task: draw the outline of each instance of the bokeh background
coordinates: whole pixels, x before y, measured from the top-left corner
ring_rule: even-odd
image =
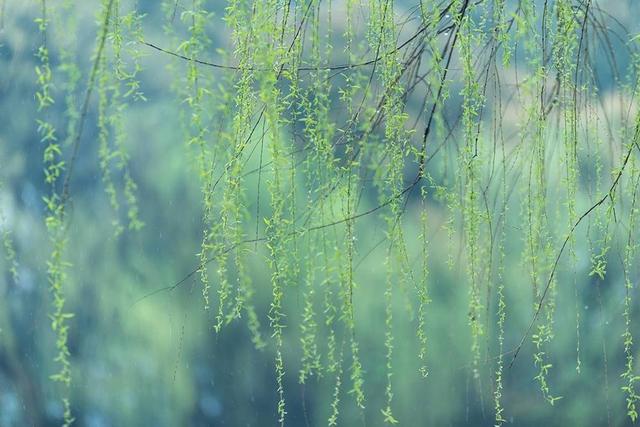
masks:
[[[211,313],[204,310],[198,275],[173,290],[155,291],[173,285],[196,267],[202,234],[201,184],[185,136],[177,76],[187,73],[185,62],[139,44],[141,72],[137,75],[146,101],[130,102],[124,115],[125,142],[144,228],[116,235],[98,164],[96,110],[91,106],[76,169],[72,178],[67,258],[72,264],[65,288],[68,309],[76,315],[70,321],[69,344],[72,368],[71,403],[77,426],[277,426],[273,345],[256,351],[243,318],[215,334]],[[51,300],[46,278],[46,263],[50,249],[45,227],[43,148],[36,131],[36,50],[41,40],[34,19],[39,15],[36,2],[2,0],[0,47],[0,205],[3,232],[9,231],[15,244],[18,278],[15,282],[3,251],[0,260],[0,426],[60,425],[62,416],[58,385],[48,379],[55,371],[55,337],[50,327]],[[552,406],[544,400],[536,381],[531,344],[527,343],[512,367],[504,371],[504,403],[507,424],[522,426],[582,426],[629,425],[620,375],[624,371],[623,322],[624,285],[619,250],[612,250],[605,280],[590,275],[590,248],[585,232],[577,239],[575,272],[564,270],[559,274],[554,339],[548,348],[552,367],[548,378],[554,394],[563,397]],[[429,377],[420,377],[413,314],[405,309],[411,293],[399,291],[394,302],[394,414],[403,426],[493,426],[493,376],[496,352],[495,327],[484,336],[481,382],[474,379],[471,371],[470,338],[465,265],[458,255],[460,228],[447,229],[449,214],[441,200],[428,200],[430,253],[430,302],[427,311]],[[365,375],[366,409],[358,410],[344,385],[339,425],[383,425],[380,410],[385,405],[384,294],[384,220],[370,214],[357,220],[356,327]],[[285,289],[285,392],[288,426],[327,425],[335,380],[328,376],[311,378],[304,387],[298,381],[302,286]],[[518,217],[522,200],[515,196],[506,236],[507,329],[505,350],[516,347],[533,314],[532,294],[521,259],[523,236]],[[171,50],[186,28],[158,2],[139,0],[136,7],[143,14],[143,38]],[[610,15],[609,21],[626,40],[612,37],[610,43],[622,71],[632,63],[623,47],[638,31],[639,6],[632,1],[593,1]],[[72,7],[76,16],[76,60],[81,74],[80,87],[84,87],[94,50],[99,2],[82,2]],[[598,73],[598,96],[609,116],[634,111],[633,91],[614,82],[608,57],[590,58]],[[267,251],[260,243],[249,256],[250,274],[256,288],[255,305],[267,339],[269,335],[267,314],[271,293]],[[212,13],[208,59],[234,62],[216,49],[231,51],[222,2],[206,2]],[[417,198],[409,200],[403,222],[412,259],[417,265],[420,202]],[[51,118],[62,129],[65,124],[64,89],[56,86]],[[55,36],[49,38],[53,66],[58,65],[63,31],[53,22]],[[453,75],[450,92],[451,118],[459,114],[459,83]],[[580,313],[581,372],[576,371],[576,311]],[[247,178],[247,199],[252,213],[257,194],[254,175]],[[587,184],[579,187],[580,208],[594,198]],[[364,194],[363,208],[375,206],[378,197],[372,189]],[[517,112],[506,110],[503,126],[516,128]],[[408,0],[395,4],[399,18],[413,6]],[[634,298],[631,329],[637,336],[639,319]],[[222,72],[204,68],[202,72],[224,82]],[[343,51],[336,45],[334,63],[344,63]],[[516,66],[503,70],[505,75],[517,74]],[[415,111],[421,104],[411,101],[408,108]],[[172,37],[162,29],[174,25]],[[506,80],[505,92],[517,84]],[[246,170],[258,165],[253,157]]]

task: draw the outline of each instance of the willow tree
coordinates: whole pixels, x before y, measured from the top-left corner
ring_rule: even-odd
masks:
[[[194,249],[194,267],[184,278],[154,291],[140,291],[141,302],[178,289],[197,279],[211,335],[222,334],[230,323],[245,323],[255,347],[268,353],[274,362],[273,414],[279,425],[287,425],[291,378],[310,389],[325,393],[328,404],[312,422],[319,425],[353,425],[359,417],[363,422],[414,425],[415,420],[397,415],[396,376],[413,376],[425,384],[444,361],[433,362],[429,325],[440,302],[431,290],[440,276],[431,270],[443,253],[456,276],[455,286],[468,294],[466,314],[469,388],[492,403],[494,425],[505,424],[510,412],[507,382],[516,364],[532,365],[540,397],[554,407],[564,397],[553,391],[560,376],[554,373],[552,345],[556,333],[572,333],[575,375],[581,375],[585,338],[590,332],[581,295],[605,285],[616,288],[610,315],[622,318],[622,329],[608,328],[607,333],[622,337],[616,355],[625,359],[623,370],[614,372],[604,348],[605,380],[612,382],[610,394],[624,396],[627,408],[614,406],[610,410],[638,419],[637,372],[633,339],[635,295],[638,280],[637,199],[640,180],[640,116],[636,103],[640,63],[636,37],[601,2],[589,0],[512,1],[500,0],[395,2],[391,0],[227,1],[225,8],[203,0],[162,2],[163,30],[147,24],[135,1],[102,0],[90,68],[83,74],[77,62],[77,4],[43,1],[36,21],[42,40],[37,52],[37,128],[42,144],[46,184],[46,223],[52,249],[47,268],[52,305],[51,326],[57,335],[57,372],[50,377],[60,384],[65,426],[74,422],[69,390],[75,380],[68,345],[68,330],[74,326],[65,288],[71,260],[66,251],[74,167],[90,144],[99,148],[95,169],[100,171],[116,236],[136,232],[143,227],[127,146],[133,145],[123,123],[132,104],[155,101],[144,93],[148,59],[171,65],[175,102],[192,168],[183,170],[200,184],[202,205],[201,246]],[[365,366],[361,334],[376,334],[383,366]],[[358,269],[375,249],[382,252],[377,282]],[[413,330],[411,362],[397,351],[399,330]],[[254,296],[263,286],[271,286],[268,306]],[[259,259],[267,262],[270,279],[260,278]],[[52,118],[54,102],[65,105],[63,117]],[[89,123],[97,129],[96,140],[83,135]],[[572,303],[557,296],[568,289],[575,295]],[[572,321],[556,322],[560,311],[571,314]],[[145,9],[155,14],[160,5],[154,3]],[[414,398],[413,405],[437,405]],[[5,232],[3,242],[10,249],[11,237]],[[13,267],[15,251],[6,251]]]

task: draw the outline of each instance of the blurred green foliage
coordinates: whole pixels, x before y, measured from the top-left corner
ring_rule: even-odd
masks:
[[[91,99],[66,209],[67,260],[71,263],[64,286],[69,329],[68,346],[72,380],[68,394],[76,426],[278,425],[275,347],[269,326],[273,267],[265,241],[244,244],[243,255],[255,292],[253,301],[267,347],[257,350],[244,313],[216,334],[216,309],[205,311],[199,273],[179,282],[198,267],[204,224],[201,173],[197,149],[185,143],[194,120],[183,97],[187,85],[208,84],[197,125],[224,122],[233,114],[228,75],[203,65],[191,76],[193,64],[126,38],[127,62],[141,67],[127,83],[139,96],[123,96],[122,142],[143,227],[125,228],[131,219],[126,208],[113,208],[100,171],[100,132],[97,95]],[[337,346],[343,354],[338,425],[383,425],[388,401],[385,287],[391,285],[393,416],[402,426],[493,425],[496,364],[499,356],[497,282],[488,279],[479,290],[483,303],[477,314],[470,313],[466,235],[469,223],[457,216],[465,208],[450,201],[458,196],[454,182],[465,135],[457,129],[449,140],[444,122],[457,122],[465,102],[478,87],[465,86],[463,72],[449,76],[447,105],[440,112],[440,133],[429,141],[432,154],[441,140],[452,141],[449,156],[435,159],[426,186],[429,303],[425,310],[426,361],[419,360],[420,343],[416,336],[417,295],[412,283],[402,285],[399,272],[389,280],[385,265],[389,249],[386,218],[377,212],[353,220],[353,312],[366,400],[360,409],[350,383],[349,326],[337,326]],[[534,315],[537,301],[526,259],[526,194],[516,182],[530,159],[523,153],[502,178],[514,192],[503,220],[505,321],[502,404],[505,423],[521,426],[593,426],[629,424],[625,387],[625,281],[631,282],[630,333],[637,337],[637,253],[625,269],[626,243],[639,235],[628,224],[637,182],[625,176],[614,207],[582,224],[561,260],[554,287],[553,339],[545,346],[550,394],[563,397],[550,405],[541,391],[530,335],[511,366],[512,356]],[[0,43],[0,229],[5,235],[0,260],[0,426],[61,425],[60,385],[49,380],[57,371],[55,333],[50,329],[52,306],[45,265],[51,250],[45,225],[43,146],[37,133],[36,68],[40,34],[34,21],[39,11],[30,3],[2,2]],[[337,372],[322,370],[299,384],[305,294],[304,269],[328,256],[337,272],[346,247],[316,248],[319,253],[304,253],[305,232],[281,251],[301,250],[286,259],[300,269],[297,279],[284,284],[282,303],[285,425],[326,425],[331,416]],[[573,199],[578,216],[604,193],[620,165],[620,154],[633,126],[633,116],[606,124],[593,105],[600,103],[612,118],[636,107],[634,81],[618,81],[604,56],[588,59],[597,82],[578,123],[581,142],[588,141],[589,126],[597,118],[602,146],[601,171],[597,169],[591,145],[582,145],[576,159],[579,179]],[[65,154],[72,146],[68,121],[77,119],[95,55],[98,5],[65,3],[52,18],[53,35],[48,40],[54,76],[48,119],[58,129]],[[263,219],[271,216],[273,197],[265,190],[273,172],[255,173],[275,156],[251,138],[252,153],[240,167],[247,213],[240,225],[247,240],[265,234]],[[187,40],[189,23],[179,19],[191,6],[180,3],[138,1],[143,39],[179,53],[179,40]],[[210,12],[199,46],[185,53],[235,63],[223,5],[203,1]],[[411,270],[419,275],[421,258],[422,206],[417,190],[403,201],[401,227]],[[552,147],[564,140],[561,131],[545,132],[549,211],[564,209],[564,165]],[[595,16],[609,23],[631,43],[638,7],[624,1],[606,10],[607,2],[569,2],[578,12],[590,3]],[[512,142],[529,137],[517,112],[525,108],[514,103],[507,112],[494,109],[481,118],[488,124],[499,115]],[[569,214],[551,212],[542,232],[550,236],[548,251],[557,254],[566,233]],[[509,96],[527,86],[527,64],[514,62],[501,68]],[[321,293],[312,296],[319,324],[317,340],[323,364],[327,363],[329,329],[325,324]],[[363,179],[357,213],[378,208],[381,195]],[[593,241],[600,220],[613,224],[609,251],[595,263],[592,258],[605,246]],[[637,66],[637,59],[610,40],[604,51],[615,53],[620,68]],[[301,172],[292,177],[294,199],[304,208],[309,184]],[[471,350],[470,317],[477,315],[484,323],[477,356]],[[78,65],[78,85],[70,91],[61,83],[66,60]],[[332,245],[339,245],[348,228],[342,224],[322,230]],[[353,63],[342,50],[344,39],[335,35],[333,64]],[[212,150],[230,141],[211,131],[202,142]],[[480,180],[487,179],[491,157],[485,150],[477,173]],[[412,119],[422,111],[419,98],[408,98],[406,111]],[[282,123],[282,140],[295,139],[296,125]],[[344,207],[339,198],[328,200],[326,210],[342,213]],[[398,19],[413,6],[399,1],[393,18]],[[336,2],[336,27],[342,31],[342,2]],[[340,103],[337,87],[328,93],[330,108]],[[373,130],[367,143],[383,140],[383,131]],[[606,37],[593,23],[589,40]],[[517,2],[506,2],[510,12],[523,17]],[[443,15],[442,38],[454,30]],[[73,28],[64,29],[65,13],[73,14]],[[400,167],[395,172],[408,178],[416,169]],[[115,174],[115,185],[124,188],[127,177]],[[291,156],[293,163],[305,161],[304,151]],[[211,273],[212,301],[219,284]],[[497,207],[500,187],[490,187]],[[484,54],[475,49],[466,66]],[[511,55],[523,54],[525,48],[516,44]],[[454,58],[452,68],[461,69],[465,62]],[[61,51],[70,45],[74,48],[66,59]],[[220,162],[213,168],[216,175],[224,169]],[[356,84],[367,85],[367,73]],[[571,35],[579,39],[579,24]],[[344,113],[336,107],[328,116]],[[336,147],[336,158],[346,155]],[[331,282],[339,273],[327,273]],[[347,78],[339,74],[337,86]],[[425,364],[428,376],[419,374]]]

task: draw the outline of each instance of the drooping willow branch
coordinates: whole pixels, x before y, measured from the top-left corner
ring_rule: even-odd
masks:
[[[85,122],[87,116],[92,94],[94,89],[104,49],[105,44],[109,30],[109,24],[113,8],[114,0],[109,0],[101,26],[101,32],[98,45],[89,79],[87,85],[82,105],[79,121],[72,142],[72,153],[68,165],[67,171],[64,179],[61,199],[61,203],[64,207],[70,196],[70,180],[72,176],[77,158]]]
[[[527,329],[514,350],[514,354],[508,368],[511,368],[538,318],[544,304],[545,299],[553,281],[559,262],[564,251],[574,232],[583,220],[609,199],[613,204],[615,190],[618,185],[630,158],[634,148],[640,150],[640,115],[638,115],[635,133],[633,140],[628,149],[624,158],[623,163],[618,172],[614,181],[606,194],[604,195],[578,218],[566,236],[555,258],[552,269],[547,280],[539,301],[537,304],[536,309]]]

